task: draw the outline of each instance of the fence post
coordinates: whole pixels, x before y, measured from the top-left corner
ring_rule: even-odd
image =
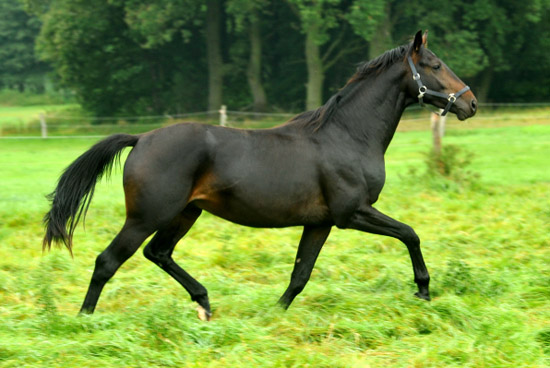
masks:
[[[220,115],[220,125],[222,126],[226,126],[227,124],[227,107],[226,105],[222,105],[219,111]]]
[[[42,138],[47,138],[47,127],[45,115],[44,113],[40,113],[39,118],[40,118],[41,134]]]
[[[433,141],[433,147],[434,151],[437,155],[441,154],[442,144],[442,137],[444,136],[445,132],[446,116],[441,116],[435,113],[432,113],[431,118],[431,125]]]

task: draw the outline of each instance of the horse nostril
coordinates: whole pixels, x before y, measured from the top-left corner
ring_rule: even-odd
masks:
[[[477,104],[476,100],[471,100],[471,107],[474,112],[475,112],[477,108]]]

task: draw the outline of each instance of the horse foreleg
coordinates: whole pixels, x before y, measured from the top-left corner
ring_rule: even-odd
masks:
[[[187,208],[183,213],[172,220],[170,224],[160,229],[144,249],[144,256],[156,264],[170,275],[184,287],[190,295],[192,300],[199,304],[198,312],[200,320],[209,320],[211,316],[211,311],[206,288],[202,285],[184,270],[176,264],[172,257],[172,253],[178,241],[187,233],[201,213],[201,210],[197,208]]]
[[[407,246],[412,263],[414,274],[414,280],[417,285],[419,290],[415,295],[421,299],[430,300],[429,287],[429,283],[430,277],[423,258],[420,247],[420,241],[414,230],[409,226],[387,216],[370,206],[365,206],[356,211],[352,217],[347,227],[366,232],[393,237],[399,239]]]
[[[89,314],[93,313],[103,288],[107,282],[127,259],[131,257],[147,237],[153,233],[152,229],[148,230],[143,226],[131,220],[127,220],[123,228],[110,244],[96,259],[94,271],[92,277],[85,299],[81,308],[80,313],[85,313]]]
[[[317,227],[305,226],[299,245],[294,266],[289,285],[285,292],[279,300],[280,305],[287,309],[298,294],[303,290],[309,279],[317,258],[331,230],[331,226],[321,227]]]

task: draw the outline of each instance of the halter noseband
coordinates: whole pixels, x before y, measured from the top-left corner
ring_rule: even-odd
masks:
[[[420,75],[417,71],[412,60],[411,56],[408,56],[408,62],[410,66],[413,76],[413,80],[417,82],[419,89],[419,93],[418,97],[420,105],[424,106],[433,112],[441,116],[445,116],[450,109],[453,104],[461,95],[470,90],[470,86],[466,86],[459,91],[455,93],[446,94],[428,89],[423,83],[420,78]],[[449,100],[445,108],[441,113],[438,111],[432,109],[423,102],[423,98],[425,94],[431,95],[443,98]]]

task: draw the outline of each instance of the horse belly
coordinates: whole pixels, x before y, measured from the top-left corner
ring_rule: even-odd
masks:
[[[259,205],[243,202],[233,198],[226,198],[222,201],[215,201],[203,200],[197,201],[197,206],[219,217],[238,224],[254,227],[282,227],[308,225],[318,225],[330,223],[330,218],[327,205],[311,205],[291,208],[289,207],[283,208],[263,203]]]
[[[205,185],[200,189],[194,190],[190,201],[200,208],[217,216],[238,224],[255,227],[281,227],[305,225],[325,224],[330,222],[329,210],[320,189],[314,186],[308,187],[302,187],[298,190],[287,183],[277,183],[277,190],[270,190],[269,187],[261,188],[257,185],[240,182],[235,185]]]

